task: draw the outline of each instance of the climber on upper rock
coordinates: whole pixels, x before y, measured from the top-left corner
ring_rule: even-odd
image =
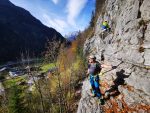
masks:
[[[103,31],[110,31],[110,27],[107,21],[104,21],[101,26]]]

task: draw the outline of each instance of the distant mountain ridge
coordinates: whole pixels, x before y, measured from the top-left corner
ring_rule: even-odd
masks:
[[[72,32],[65,36],[68,41],[74,41],[77,37],[79,35],[79,31],[76,31]]]
[[[20,57],[21,52],[29,51],[30,54],[34,54],[35,56],[39,56],[45,49],[45,45],[48,39],[49,40],[53,40],[51,39],[58,40],[59,40],[62,42],[65,40],[63,36],[54,29],[53,28],[49,28],[46,26],[45,26],[38,20],[29,13],[29,12],[22,8],[18,7],[13,4],[8,0],[0,0],[0,62],[15,60]]]

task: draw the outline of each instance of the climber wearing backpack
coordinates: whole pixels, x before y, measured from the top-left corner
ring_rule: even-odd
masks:
[[[96,62],[96,57],[92,55],[90,55],[88,61],[89,59],[88,69],[87,74],[89,75],[91,87],[92,87],[92,92],[94,97],[98,97],[100,99],[100,103],[103,104],[104,100],[103,101],[103,97],[100,90],[99,85],[100,87],[99,80],[99,74],[101,71],[101,69],[105,67],[105,68],[109,68],[112,66],[102,65],[97,61]]]
[[[110,31],[110,29],[109,25],[107,21],[104,21],[102,24],[102,30],[105,31]]]

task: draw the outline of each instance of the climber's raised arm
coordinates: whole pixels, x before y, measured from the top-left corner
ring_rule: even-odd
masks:
[[[105,68],[112,69],[116,69],[118,67],[116,66],[109,65],[103,64],[101,64],[101,68]]]
[[[112,65],[101,64],[101,67],[104,68],[112,68]]]

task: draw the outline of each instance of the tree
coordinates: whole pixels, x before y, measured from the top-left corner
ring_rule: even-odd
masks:
[[[91,26],[93,28],[95,24],[94,25],[95,21],[95,12],[93,10],[92,12],[90,24],[90,28]]]
[[[58,59],[57,58],[59,52],[59,49],[61,45],[61,41],[59,41],[59,42],[55,40],[57,38],[55,37],[52,41],[48,40],[48,45],[47,43],[46,49],[47,49],[45,53],[45,61],[48,63],[54,62]]]
[[[9,109],[9,112],[12,113],[26,113],[27,111],[25,110],[27,110],[25,106],[25,100],[24,100],[21,88],[19,88],[19,85],[18,87],[15,83],[14,85],[10,90],[9,103],[9,107],[8,105]]]

